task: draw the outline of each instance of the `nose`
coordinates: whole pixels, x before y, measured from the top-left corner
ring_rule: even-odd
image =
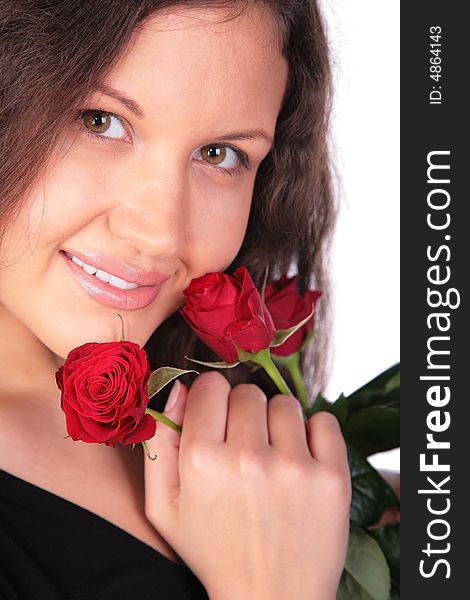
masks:
[[[171,167],[156,167],[155,163],[146,165],[141,163],[139,167],[126,172],[125,180],[119,188],[115,204],[109,215],[109,227],[114,235],[132,245],[139,253],[154,258],[166,258],[178,255],[185,243],[186,235],[185,203],[188,187],[183,168]]]

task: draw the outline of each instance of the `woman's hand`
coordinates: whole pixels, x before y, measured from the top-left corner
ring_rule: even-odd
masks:
[[[232,388],[221,374],[214,371],[201,374],[188,390],[180,384],[178,402],[172,410],[164,413],[184,427],[181,435],[165,425],[158,424],[156,435],[149,443],[150,453],[159,455],[155,461],[145,458],[146,514],[148,519],[203,583],[212,600],[280,599],[311,600],[334,600],[346,553],[349,526],[350,480],[345,445],[336,419],[328,413],[317,413],[305,425],[299,403],[294,397],[276,394],[268,403],[263,392],[256,385],[244,384]]]

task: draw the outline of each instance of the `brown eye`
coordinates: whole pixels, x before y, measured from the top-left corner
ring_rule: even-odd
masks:
[[[224,160],[227,154],[225,146],[212,144],[213,145],[208,145],[201,148],[201,153],[202,159],[212,164],[217,165]]]
[[[219,168],[233,171],[241,165],[239,164],[245,164],[245,162],[243,154],[230,146],[221,144],[211,144],[199,148],[196,152],[196,158]]]
[[[88,111],[90,112],[84,113],[83,120],[84,125],[91,131],[94,133],[103,133],[109,128],[110,124],[110,116],[106,113]]]
[[[126,129],[118,116],[106,111],[92,109],[84,111],[79,115],[78,120],[81,122],[86,134],[96,138],[120,140],[125,141],[124,139],[127,135]]]

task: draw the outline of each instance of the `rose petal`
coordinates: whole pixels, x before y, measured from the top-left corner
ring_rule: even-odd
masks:
[[[137,427],[128,435],[121,441],[121,445],[127,445],[140,442],[145,441],[153,437],[155,433],[156,429],[156,422],[154,418],[149,415],[145,415]]]

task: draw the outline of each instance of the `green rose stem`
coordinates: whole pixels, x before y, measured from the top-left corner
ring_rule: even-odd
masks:
[[[308,409],[307,394],[300,368],[300,352],[296,352],[286,357],[274,355],[273,361],[286,367],[288,370],[294,384],[298,398],[302,405],[305,414]]]
[[[239,357],[242,361],[249,361],[259,365],[264,368],[265,371],[276,385],[279,391],[283,394],[294,396],[272,359],[269,348],[266,348],[257,353],[248,353],[238,349]]]
[[[266,355],[261,357],[261,360],[257,360],[253,361],[262,366],[275,384],[276,384],[280,392],[284,394],[293,395],[290,389],[281,374],[272,360],[271,356],[269,351],[266,351]]]
[[[159,412],[149,408],[146,408],[145,413],[151,415],[155,420],[159,421],[172,428],[179,433],[181,434],[182,428],[167,417]]]

